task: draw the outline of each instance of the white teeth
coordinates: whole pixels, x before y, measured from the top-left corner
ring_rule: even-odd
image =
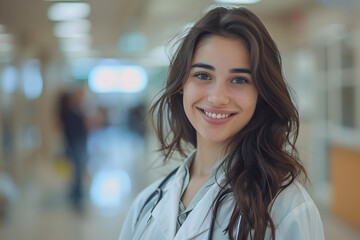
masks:
[[[212,118],[217,119],[226,118],[230,116],[230,114],[217,114],[205,111],[205,110],[202,111],[208,116]]]

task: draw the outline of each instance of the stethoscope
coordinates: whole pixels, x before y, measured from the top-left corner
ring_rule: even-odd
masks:
[[[147,204],[150,203],[151,200],[157,196],[157,198],[150,212],[152,214],[153,211],[162,198],[163,188],[164,186],[171,177],[175,174],[178,169],[177,167],[176,169],[171,172],[160,184],[156,190],[147,198],[140,211],[136,219],[135,226],[139,220],[142,213]],[[227,190],[222,193],[217,199],[214,206],[214,211],[211,219],[209,231],[208,236],[208,240],[212,240],[215,221],[215,218],[217,213],[218,207],[221,203],[231,191]],[[236,233],[236,238],[234,239],[238,239],[239,232],[242,215],[240,214],[237,224]]]

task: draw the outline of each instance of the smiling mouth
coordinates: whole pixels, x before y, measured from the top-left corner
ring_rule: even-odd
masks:
[[[224,114],[223,112],[223,114],[210,112],[203,109],[198,108],[200,109],[199,110],[203,112],[206,115],[211,118],[216,119],[222,119],[227,118],[236,114],[237,113],[228,113]]]

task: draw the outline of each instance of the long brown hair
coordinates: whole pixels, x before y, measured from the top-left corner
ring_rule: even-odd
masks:
[[[170,64],[170,70],[165,89],[150,110],[151,119],[161,144],[161,149],[167,161],[175,151],[185,155],[184,144],[189,144],[196,148],[196,131],[187,118],[184,111],[181,91],[189,74],[192,58],[197,46],[204,38],[214,35],[244,40],[250,55],[250,65],[252,78],[259,95],[255,112],[249,123],[235,135],[228,149],[229,153],[223,163],[225,167],[226,181],[218,196],[225,190],[225,186],[229,186],[234,195],[235,204],[230,221],[226,229],[230,239],[234,239],[233,235],[240,215],[242,215],[239,235],[239,239],[264,239],[267,227],[271,229],[271,237],[275,240],[275,227],[270,215],[272,204],[278,194],[292,183],[302,171],[306,175],[305,170],[299,161],[295,145],[298,136],[299,120],[298,113],[291,99],[288,87],[282,74],[281,57],[277,47],[263,24],[255,14],[244,8],[234,8],[230,9],[219,7],[210,11],[191,28],[182,41]]]

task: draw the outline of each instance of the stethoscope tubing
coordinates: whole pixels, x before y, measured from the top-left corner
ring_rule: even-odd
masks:
[[[136,226],[143,211],[147,204],[157,195],[158,195],[158,199],[157,200],[153,206],[151,210],[151,213],[160,201],[162,198],[162,193],[163,193],[162,189],[163,187],[170,178],[175,174],[178,169],[177,167],[176,169],[171,172],[160,184],[154,192],[147,198],[142,207],[139,213],[135,222],[135,226]]]
[[[163,187],[170,178],[175,174],[178,169],[177,167],[176,169],[171,172],[160,184],[156,190],[147,198],[142,207],[137,217],[135,222],[135,226],[136,226],[139,220],[142,213],[146,206],[154,197],[158,196],[158,197],[153,206],[150,213],[152,213],[154,209],[158,204],[162,198],[163,193],[162,189]],[[208,240],[212,240],[215,221],[216,216],[218,208],[221,203],[226,197],[229,193],[231,193],[229,189],[223,192],[217,199],[214,206],[213,216],[212,216],[210,224],[208,236]],[[237,224],[236,233],[236,238],[234,239],[238,239],[239,232],[242,215],[240,214]]]

